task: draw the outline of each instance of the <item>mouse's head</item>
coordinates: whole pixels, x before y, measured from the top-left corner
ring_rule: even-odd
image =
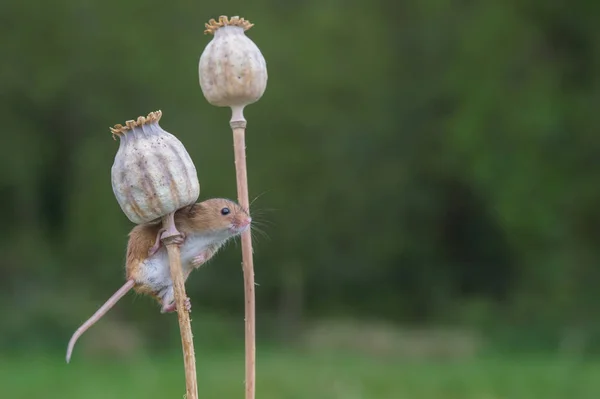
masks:
[[[239,235],[249,227],[252,220],[247,211],[234,201],[222,198],[213,198],[193,205],[189,210],[190,220],[195,231],[205,231],[210,234],[216,234],[225,239],[231,237]]]

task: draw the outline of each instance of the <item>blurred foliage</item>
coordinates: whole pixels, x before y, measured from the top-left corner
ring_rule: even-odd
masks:
[[[0,13],[3,61],[0,66],[2,136],[0,178],[4,225],[1,231],[0,305],[4,314],[1,344],[65,342],[75,327],[123,283],[126,237],[131,225],[118,207],[110,186],[110,170],[117,147],[107,127],[161,108],[164,114],[160,126],[181,138],[195,161],[201,184],[201,197],[236,197],[229,110],[208,105],[198,85],[197,60],[211,37],[202,35],[204,22],[221,14],[244,16],[256,25],[247,33],[261,49],[268,63],[269,81],[264,98],[246,109],[249,178],[254,214],[264,235],[256,233],[255,254],[259,324],[276,317],[287,332],[304,318],[347,315],[421,324],[465,324],[499,333],[499,326],[536,331],[533,326],[560,334],[565,327],[592,333],[600,329],[597,313],[600,249],[599,160],[600,41],[596,32],[600,2],[491,1],[487,2],[315,0],[194,3],[190,2],[58,0],[49,7],[35,7],[25,2],[5,2]],[[243,298],[239,245],[233,245],[187,281],[199,324],[204,310],[241,319]],[[169,333],[156,328],[164,317],[150,300],[127,297],[110,313],[110,318],[134,321],[158,341]]]

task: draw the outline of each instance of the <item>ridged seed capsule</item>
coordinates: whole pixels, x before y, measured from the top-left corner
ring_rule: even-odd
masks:
[[[151,112],[146,118],[141,116],[136,120],[127,121],[124,127],[119,124],[110,129],[114,136],[121,140],[111,171],[112,188],[118,203],[125,214],[133,223],[140,224],[155,220],[188,205],[195,203],[201,193],[195,165],[182,143],[173,135],[162,129],[158,123],[162,115],[161,111]]]

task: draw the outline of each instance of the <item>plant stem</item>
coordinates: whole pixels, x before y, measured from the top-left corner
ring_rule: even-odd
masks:
[[[197,379],[194,348],[190,317],[185,305],[186,296],[179,246],[176,242],[181,235],[175,226],[174,219],[174,212],[163,217],[163,226],[166,230],[161,237],[162,242],[166,246],[168,253],[170,267],[170,271],[173,284],[182,343],[186,381],[186,399],[198,399],[198,394]]]
[[[256,353],[255,334],[255,287],[254,278],[253,255],[250,228],[242,233],[242,263],[244,279],[245,299],[245,354],[246,368],[245,383],[246,387],[245,394],[245,399],[255,399],[255,357]],[[230,123],[233,133],[238,200],[241,206],[249,212],[249,201],[247,177],[245,135],[246,121],[243,116],[243,107],[232,107],[232,118]]]

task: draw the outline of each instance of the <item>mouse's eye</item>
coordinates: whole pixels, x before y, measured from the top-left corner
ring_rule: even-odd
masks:
[[[226,207],[221,209],[221,213],[222,215],[226,215],[230,213],[230,209]]]

